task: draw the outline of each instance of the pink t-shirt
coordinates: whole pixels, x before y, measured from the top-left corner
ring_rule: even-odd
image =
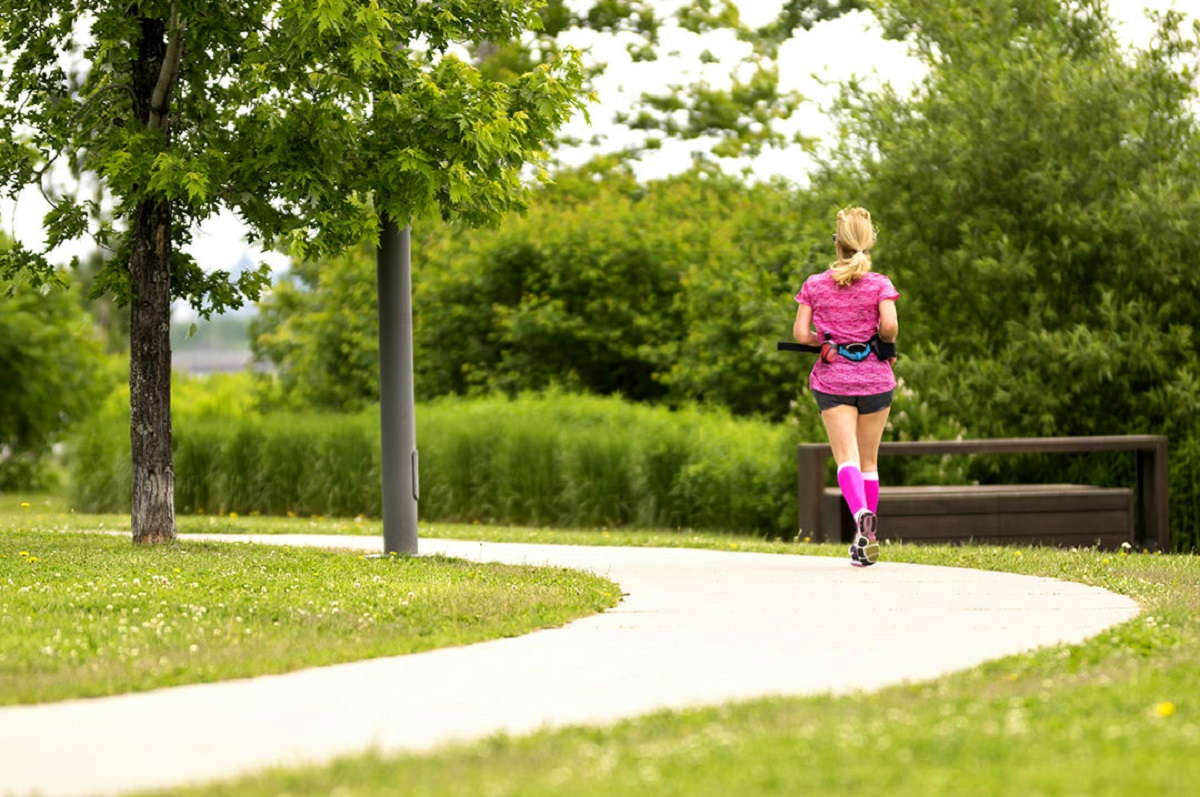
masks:
[[[870,272],[848,286],[838,287],[830,270],[809,277],[795,298],[798,303],[812,307],[814,326],[821,341],[827,332],[831,334],[833,342],[841,344],[868,341],[879,329],[879,302],[900,296],[887,276]],[[863,360],[856,363],[841,356],[828,365],[818,358],[810,374],[809,389],[837,395],[871,395],[885,392],[895,387],[895,378],[889,363],[879,360],[873,353]]]

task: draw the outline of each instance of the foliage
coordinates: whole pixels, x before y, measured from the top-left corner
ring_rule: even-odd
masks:
[[[701,57],[706,66],[720,62],[726,74],[706,69],[689,84],[670,85],[664,93],[641,92],[627,109],[618,110],[609,122],[623,142],[620,157],[637,159],[649,155],[669,142],[687,142],[695,158],[708,161],[758,154],[764,149],[809,144],[801,134],[787,134],[783,129],[805,98],[780,86],[778,56],[780,45],[813,25],[865,7],[863,0],[786,0],[774,18],[757,29],[742,21],[737,5],[729,0],[688,0],[667,5],[651,0],[588,0],[581,2],[549,0],[541,11],[542,25],[536,36],[499,45],[489,42],[474,50],[484,72],[503,78],[559,52],[561,39],[578,40],[578,32],[584,29],[599,48],[611,44],[624,47],[634,65],[675,59],[679,53],[665,50],[664,40],[712,42],[722,50],[720,60],[706,49]],[[560,138],[560,155],[583,142]],[[589,76],[603,74],[607,64],[592,64]],[[601,133],[593,138],[593,144],[611,134]],[[706,39],[698,38],[710,33],[725,34]]]
[[[795,237],[785,217],[789,194],[785,186],[765,185],[752,189],[707,169],[639,186],[623,171],[598,175],[589,169],[562,177],[524,219],[513,219],[497,233],[430,242],[428,275],[416,292],[417,342],[436,369],[417,371],[431,394],[462,394],[499,389],[511,394],[553,385],[640,400],[712,402],[743,413],[783,414],[792,391],[786,368],[791,364],[770,350],[788,321],[769,306],[787,293]]]
[[[1015,5],[997,0],[961,6],[926,0],[892,0],[883,7],[883,18],[892,35],[907,35],[931,71],[912,96],[848,87],[843,98],[844,137],[813,186],[815,194],[864,203],[880,225],[878,257],[901,291],[905,376],[936,413],[957,419],[972,436],[1156,433],[1170,435],[1177,450],[1195,437],[1200,399],[1200,362],[1193,296],[1200,288],[1193,233],[1200,225],[1199,128],[1193,110],[1200,39],[1184,34],[1178,14],[1162,16],[1159,39],[1145,51],[1126,52],[1116,42],[1102,3],[1041,0]],[[977,477],[1061,480],[1060,460],[1018,463],[1005,472],[977,471]],[[1128,482],[1129,464],[1103,460],[1078,471],[1088,483]],[[1172,474],[1174,500],[1193,503],[1191,458],[1181,458]],[[1192,547],[1200,540],[1200,528],[1180,514],[1172,520],[1176,544]]]
[[[91,412],[117,376],[102,353],[101,343],[82,304],[77,290],[40,292],[32,290],[19,279],[0,282],[0,372],[5,376],[0,382],[0,491],[36,486],[49,476],[43,466],[53,444],[60,441],[69,428]]]
[[[675,411],[596,397],[553,395],[521,398],[445,399],[417,406],[421,459],[421,515],[424,520],[581,526],[699,528],[780,535],[794,531],[796,501],[793,428],[730,418],[727,413],[687,406]],[[378,414],[376,407],[356,415],[260,414],[245,401],[220,401],[235,381],[201,405],[176,417],[177,507],[180,514],[265,514],[302,516],[378,517],[381,513]],[[73,502],[80,511],[127,511],[127,440],[116,421],[128,412],[127,398],[117,392],[104,411],[81,429],[71,444]]]
[[[637,186],[624,173],[602,178],[593,189],[585,176],[547,192],[525,219],[512,219],[495,234],[428,242],[429,275],[415,292],[417,344],[429,351],[434,369],[419,369],[418,379],[431,394],[536,390],[556,383],[569,390],[584,390],[604,394],[620,393],[637,400],[660,398],[664,392],[655,379],[654,349],[678,328],[678,315],[673,306],[680,287],[677,272],[687,236],[668,232],[668,224],[646,222],[656,203],[637,194]],[[578,195],[593,192],[599,201],[591,202]]]
[[[251,351],[259,362],[272,364],[272,373],[261,376],[259,390],[278,396],[291,407],[353,412],[379,400],[378,326],[376,265],[374,248],[358,246],[330,259],[295,262],[290,272],[277,280],[270,293],[258,303],[258,314],[251,320],[249,334]],[[414,268],[414,291],[423,273]],[[430,222],[449,232],[440,222]]]
[[[416,388],[420,397],[540,390],[552,386],[675,404],[696,401],[720,404],[738,413],[782,417],[804,377],[798,360],[775,353],[774,341],[787,338],[791,323],[790,298],[802,280],[796,262],[820,261],[802,240],[815,240],[796,219],[790,187],[773,183],[750,187],[709,168],[642,185],[612,162],[600,162],[558,176],[556,184],[542,189],[526,217],[508,219],[497,231],[453,231],[435,223],[414,228],[414,320]],[[377,324],[369,294],[375,268],[371,253],[361,250],[319,265],[301,266],[259,305],[263,311],[254,331],[256,354],[276,364],[283,393],[298,406],[353,410],[377,399]]]
[[[422,500],[426,517],[449,520],[572,526],[699,528],[778,534],[792,530],[795,522],[794,467],[790,453],[792,441],[786,429],[751,421],[731,419],[727,414],[688,407],[673,411],[589,396],[548,396],[517,399],[447,400],[432,403],[417,419],[423,447]]]
[[[105,511],[129,511],[132,473],[129,467],[130,439],[126,428],[130,413],[129,387],[125,385],[113,390],[92,414],[75,427],[67,442],[66,461],[70,472],[69,489],[82,506],[99,508]],[[255,391],[250,374],[217,374],[196,378],[174,372],[172,376],[172,397],[178,409],[172,414],[175,427],[205,423],[241,423],[257,417],[264,407]]]
[[[5,0],[0,9],[0,190],[13,197],[30,185],[40,186],[54,205],[45,217],[46,249],[38,253],[19,245],[0,255],[0,279],[23,271],[34,284],[56,280],[45,254],[62,243],[89,235],[117,255],[105,262],[92,285],[97,296],[111,292],[130,306],[134,539],[151,542],[173,538],[169,316],[171,298],[186,298],[203,318],[257,298],[268,279],[266,265],[234,277],[224,271],[205,273],[187,251],[194,225],[222,210],[234,212],[264,249],[285,248],[296,258],[328,256],[376,235],[384,219],[403,224],[413,215],[431,211],[472,224],[494,223],[503,213],[525,206],[527,164],[544,160],[546,142],[584,102],[580,54],[566,49],[507,83],[489,80],[462,58],[459,42],[511,40],[536,21],[536,5],[518,0],[437,0],[433,2],[309,3],[296,0],[238,0],[215,10],[191,0],[134,4],[99,0],[22,3]],[[101,191],[88,200],[51,188],[65,173],[94,178]],[[101,212],[106,197],[112,201],[111,218]]]
[[[265,249],[286,245],[296,256],[331,254],[359,241],[376,228],[380,210],[400,220],[427,206],[479,224],[523,204],[522,166],[542,156],[543,142],[582,101],[577,95],[581,67],[576,53],[566,50],[508,84],[487,81],[452,51],[453,41],[512,38],[532,22],[525,3],[445,1],[418,5],[384,3],[357,10],[344,6],[246,0],[215,14],[196,13],[176,0],[126,16],[126,6],[107,2],[10,4],[1,34],[6,42],[5,102],[2,117],[5,147],[0,183],[8,192],[49,177],[52,164],[40,153],[60,153],[101,178],[116,201],[118,222],[146,197],[169,199],[176,217],[173,291],[204,313],[240,306],[240,295],[256,296],[266,273],[253,272],[231,284],[226,273],[203,274],[184,250],[194,224],[223,208],[235,210]],[[169,136],[132,113],[129,42],[141,41],[156,24],[171,42],[186,43],[171,92]],[[85,235],[87,213],[100,213],[97,201],[63,197],[45,220],[51,244]],[[45,260],[17,246],[3,262],[6,273],[22,265],[44,274]],[[122,293],[124,261],[116,258],[104,266],[100,286]],[[97,232],[100,242],[118,250],[126,233],[109,223]]]

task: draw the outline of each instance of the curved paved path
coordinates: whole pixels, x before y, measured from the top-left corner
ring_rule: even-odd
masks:
[[[478,560],[561,565],[592,570],[616,580],[628,594],[616,609],[559,628],[487,643],[217,684],[179,687],[130,696],[0,709],[0,795],[99,795],[231,776],[271,765],[321,761],[370,748],[417,751],[502,731],[516,733],[574,723],[604,723],[652,711],[763,696],[870,690],[905,681],[925,679],[1039,646],[1076,642],[1139,613],[1134,601],[1096,588],[1044,578],[884,562],[863,570],[833,558],[671,549],[501,544],[421,540],[421,551]],[[274,544],[304,544],[378,551],[380,539],[306,536],[256,538]]]

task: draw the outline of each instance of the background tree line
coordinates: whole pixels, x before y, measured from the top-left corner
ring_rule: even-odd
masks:
[[[788,307],[776,300],[792,278],[795,260],[810,256],[803,231],[795,226],[794,195],[779,183],[749,186],[714,169],[701,169],[658,182],[639,184],[625,167],[597,164],[558,176],[556,184],[545,189],[526,216],[509,218],[495,231],[450,230],[435,222],[414,225],[414,327],[418,397],[535,391],[552,387],[657,402],[701,401],[726,406],[739,413],[782,417],[797,386],[797,364],[774,353],[774,340],[786,330]],[[302,266],[278,284],[255,325],[254,350],[277,367],[283,392],[297,405],[335,410],[355,409],[377,400],[376,321],[369,309],[374,254],[363,249],[330,262]]]
[[[118,380],[118,371],[104,355],[102,339],[77,285],[70,290],[33,290],[19,278],[0,281],[0,395],[0,492],[17,488],[43,488],[53,486],[54,474],[45,465],[53,445],[63,439],[64,430],[87,417]],[[11,245],[6,236],[0,234],[0,251]]]
[[[1178,540],[1193,546],[1200,536],[1200,372],[1195,335],[1197,260],[1192,240],[1200,212],[1196,67],[1198,34],[1168,13],[1152,46],[1134,53],[1118,44],[1101,0],[986,0],[949,6],[934,0],[883,0],[872,5],[890,35],[910,41],[930,71],[911,94],[846,85],[836,111],[842,135],[821,150],[822,166],[805,185],[751,181],[719,167],[720,158],[772,146],[808,147],[776,132],[801,99],[780,89],[774,59],[780,41],[851,6],[796,0],[765,28],[745,27],[730,4],[686,2],[676,19],[696,30],[727,26],[751,46],[752,78],[721,92],[702,85],[680,87],[669,96],[647,97],[619,121],[646,134],[640,145],[555,174],[555,182],[534,192],[528,212],[481,231],[425,213],[414,220],[417,388],[420,399],[561,388],[674,406],[696,401],[796,425],[800,436],[819,433],[814,410],[804,392],[807,362],[775,353],[774,341],[788,337],[797,286],[829,263],[829,230],[836,208],[858,202],[871,208],[881,231],[875,261],[902,291],[901,389],[890,434],[902,436],[1139,433],[1167,433],[1172,439],[1173,524]],[[261,398],[272,405],[351,412],[377,400],[373,252],[367,247],[298,259],[263,302],[253,347],[277,369]],[[532,38],[481,43],[474,52],[481,74],[505,82],[557,57],[556,35],[574,26],[638,33],[637,58],[654,58],[661,22],[652,3],[594,2],[581,12],[552,1],[541,10],[542,31]],[[1102,459],[1067,463],[1039,460],[973,464],[969,478],[1018,477],[1128,482],[1129,463]],[[639,182],[631,163],[653,156],[663,139],[719,140],[690,171],[667,179]]]
[[[894,432],[919,436],[957,426],[970,436],[1164,433],[1172,436],[1174,525],[1194,538],[1197,519],[1200,376],[1195,328],[1200,269],[1193,238],[1200,227],[1200,131],[1195,119],[1197,38],[1174,12],[1158,18],[1159,36],[1149,48],[1133,53],[1117,42],[1102,3],[984,1],[963,6],[923,0],[891,0],[878,8],[889,34],[911,40],[930,73],[911,95],[847,85],[838,106],[841,134],[808,186],[748,182],[703,164],[677,177],[640,184],[618,158],[557,175],[524,217],[508,218],[497,230],[467,231],[430,222],[416,224],[417,388],[424,397],[564,388],[655,402],[707,401],[750,416],[806,415],[805,365],[774,354],[774,341],[787,338],[795,291],[806,276],[828,265],[828,231],[836,208],[858,202],[872,209],[880,229],[875,262],[901,289],[903,359],[897,368],[907,387]],[[255,350],[278,367],[282,392],[301,405],[352,408],[373,400],[374,321],[354,293],[369,285],[370,254],[365,251],[298,269],[266,302]],[[1128,463],[1095,459],[1067,465],[1076,477],[1102,483],[1128,477]],[[976,471],[1003,469],[1062,480],[1063,461],[975,464]]]
[[[186,299],[203,318],[257,299],[270,280],[266,265],[239,274],[202,270],[188,249],[198,225],[223,209],[239,216],[250,240],[302,260],[334,257],[359,241],[378,239],[380,230],[432,211],[469,225],[486,224],[527,203],[532,165],[539,177],[564,124],[592,98],[585,81],[603,65],[585,67],[578,49],[558,43],[557,34],[578,27],[635,38],[625,46],[638,61],[656,59],[662,22],[651,0],[601,0],[568,6],[564,0],[447,0],[314,5],[293,0],[238,0],[217,13],[185,0],[144,3],[132,8],[106,0],[48,1],[36,5],[0,1],[0,190],[13,200],[35,186],[51,208],[43,215],[43,242],[28,247],[23,239],[0,249],[0,278],[35,289],[67,282],[50,255],[62,244],[87,238],[111,256],[99,258],[95,273],[73,261],[94,298],[111,296],[128,310],[133,539],[151,544],[175,538],[170,319],[172,300]],[[713,151],[728,156],[786,142],[772,124],[791,115],[800,98],[780,90],[774,62],[779,40],[860,3],[788,0],[775,21],[757,30],[742,24],[733,3],[692,0],[675,9],[674,18],[687,31],[730,28],[751,50],[741,57],[755,68],[724,91],[702,83],[643,98],[627,127],[682,139],[717,138]],[[661,139],[647,134],[626,155],[661,145]]]

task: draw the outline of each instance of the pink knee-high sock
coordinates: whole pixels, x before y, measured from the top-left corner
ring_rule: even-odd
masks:
[[[839,466],[837,474],[839,486],[848,506],[852,516],[856,517],[867,507],[863,476],[857,463],[853,462],[847,462]]]
[[[879,493],[880,489],[878,472],[863,472],[862,475],[864,485],[865,499],[865,505],[872,513],[877,513],[879,501]]]

